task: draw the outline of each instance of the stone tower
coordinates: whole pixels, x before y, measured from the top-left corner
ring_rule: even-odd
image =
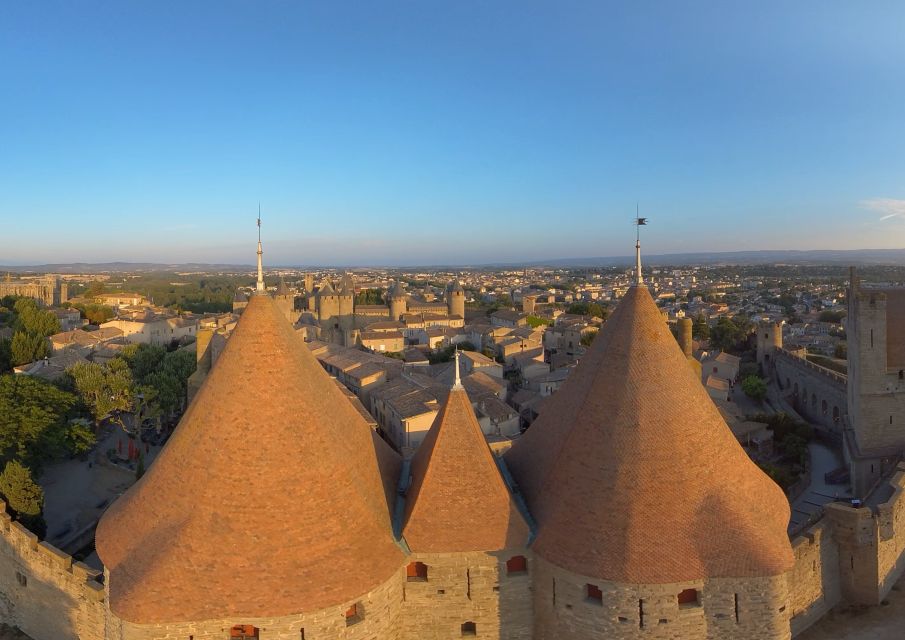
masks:
[[[787,531],[790,509],[782,490],[755,465],[739,445],[677,345],[640,277],[628,292],[573,373],[521,439],[504,456],[538,526],[533,548],[535,639],[556,639],[677,637],[686,640],[722,639],[787,640],[790,636],[787,575],[794,561]]]
[[[401,639],[454,638],[470,635],[501,639],[532,638],[531,594],[528,566],[530,528],[496,463],[475,416],[470,399],[456,375],[455,383],[426,437],[411,461],[410,472],[411,483],[406,492],[401,536],[412,554],[408,559],[405,618]]]
[[[274,296],[275,301],[278,307],[289,322],[293,324],[298,320],[299,314],[295,309],[295,295],[289,288],[282,277],[281,277]]]
[[[537,296],[529,294],[524,294],[522,300],[522,312],[529,314],[534,314],[536,306]]]
[[[448,315],[457,315],[464,319],[465,315],[465,293],[458,279],[455,279],[450,285],[447,292]]]
[[[224,629],[236,625],[266,627],[265,637],[282,640],[302,637],[395,640],[401,612],[405,554],[394,538],[389,512],[401,459],[373,432],[285,321],[271,296],[254,295],[215,366],[165,448],[146,474],[107,510],[97,527],[96,546],[106,571],[107,628],[119,640],[226,637]]]
[[[766,367],[772,364],[775,359],[775,353],[777,349],[783,349],[782,323],[768,322],[761,322],[757,328],[756,348],[757,360],[758,364]]]
[[[850,468],[854,495],[863,498],[878,479],[896,465],[897,453],[905,452],[905,288],[861,288],[854,267],[851,272],[846,329],[848,340],[848,415],[839,417],[851,426],[851,437],[845,438],[845,455]]]
[[[343,343],[343,333],[340,323],[340,299],[329,280],[325,280],[316,293],[316,302],[318,323],[320,328],[320,339],[326,342]]]
[[[389,290],[387,295],[390,312],[390,319],[397,321],[407,312],[407,298],[402,288],[400,283],[396,282]]]
[[[351,275],[347,273],[341,279],[338,293],[340,326],[345,335],[354,328],[354,284]]]

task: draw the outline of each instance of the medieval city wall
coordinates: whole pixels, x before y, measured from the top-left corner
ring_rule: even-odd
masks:
[[[4,503],[0,500],[0,622],[17,627],[36,640],[104,640],[105,601],[104,586],[97,580],[98,572],[45,542],[39,542],[37,537],[17,522],[12,521]]]
[[[814,364],[785,350],[780,349],[775,351],[774,362],[777,383],[784,395],[791,396],[794,409],[811,423],[835,434],[841,435],[843,419],[848,413],[848,403],[845,376]]]
[[[412,554],[407,560],[423,563],[422,573],[427,577],[410,576],[406,578],[404,593],[404,615],[401,622],[402,640],[450,640],[467,635],[472,630],[462,626],[471,623],[476,636],[509,640],[530,640],[533,636],[533,625],[531,585],[533,562],[528,551],[521,549],[498,552]],[[525,571],[508,572],[506,561],[514,556],[525,557]]]
[[[534,575],[535,639],[540,640],[584,640],[588,638],[655,639],[785,640],[790,638],[787,576],[735,579],[710,579],[664,585],[637,585],[605,582],[565,571],[538,558]],[[687,589],[697,589],[698,602],[679,604],[678,595]],[[603,592],[600,599],[588,598],[589,583]]]
[[[354,600],[315,612],[281,617],[238,617],[200,622],[140,625],[120,620],[111,613],[108,620],[106,640],[222,640],[229,637],[230,629],[237,625],[251,625],[260,630],[261,639],[270,640],[301,640],[308,639],[353,640],[401,640],[400,622],[406,569],[402,567],[393,577],[382,585]],[[356,614],[347,619],[347,613],[354,605]],[[255,589],[251,583],[248,588]]]
[[[794,568],[788,575],[791,612],[791,630],[793,637],[798,635],[816,622],[834,606],[840,602],[839,548],[832,536],[832,525],[824,519],[808,529],[792,543],[795,560]]]

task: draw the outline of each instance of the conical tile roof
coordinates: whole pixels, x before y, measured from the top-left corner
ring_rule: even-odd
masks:
[[[663,584],[710,577],[777,576],[792,567],[793,559],[787,532],[790,509],[784,493],[745,454],[685,359],[646,288],[638,285],[629,291],[561,390],[549,399],[538,419],[505,456],[538,525],[534,551],[554,564],[578,574],[616,582]]]
[[[345,296],[354,295],[354,284],[351,276],[349,273],[345,273],[342,278],[340,282],[340,294]]]
[[[511,495],[478,424],[470,401],[464,389],[453,389],[411,462],[412,483],[407,493],[403,537],[413,552],[460,552],[501,550],[505,548],[525,546],[528,542],[529,528]]]
[[[335,295],[335,291],[329,279],[326,279],[321,285],[318,290],[316,295],[319,297],[331,295]]]
[[[226,348],[168,443],[143,478],[109,508],[97,528],[96,549],[109,574],[109,604],[114,614],[128,621],[142,624],[288,615],[341,604],[362,595],[390,578],[403,561],[403,552],[393,538],[389,507],[400,466],[399,458],[376,436],[299,339],[269,296],[253,295]]]

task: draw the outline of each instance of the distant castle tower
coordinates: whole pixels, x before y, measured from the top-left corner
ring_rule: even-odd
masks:
[[[340,327],[345,337],[354,327],[354,284],[351,275],[347,273],[341,278],[338,294],[338,311]],[[345,343],[349,343],[348,339]]]
[[[535,313],[536,306],[537,296],[532,294],[523,295],[522,302],[522,309],[524,313],[531,314]]]
[[[407,298],[399,282],[396,282],[390,289],[387,295],[391,319],[397,321],[407,312]]]
[[[465,315],[465,292],[457,278],[451,283],[447,294],[448,298],[447,302],[449,315],[458,315],[464,319]]]
[[[285,316],[289,322],[294,324],[297,321],[300,314],[295,309],[295,295],[288,287],[282,277],[281,277],[276,291],[274,297],[278,307]]]
[[[773,363],[776,351],[783,349],[782,323],[772,322],[766,321],[759,324],[756,335],[756,353],[757,363],[761,365],[765,368]]]
[[[317,317],[321,330],[321,339],[327,342],[339,343],[343,342],[342,330],[340,324],[340,298],[327,278],[318,289],[316,296]]]

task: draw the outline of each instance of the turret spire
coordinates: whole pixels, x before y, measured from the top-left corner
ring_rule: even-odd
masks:
[[[455,374],[454,383],[452,389],[455,390],[459,390],[463,389],[460,376],[459,351],[456,346],[454,353],[454,368]]]
[[[636,216],[635,223],[637,231],[636,236],[636,256],[635,279],[635,285],[638,286],[643,285],[643,279],[641,263],[640,240],[640,226],[647,225],[647,218],[638,217],[638,206],[636,203]]]
[[[262,252],[261,231],[261,214],[260,201],[259,204],[259,209],[257,221],[257,224],[259,235],[257,250],[257,280],[256,291],[262,294],[265,290],[263,275],[262,260],[263,250]]]

